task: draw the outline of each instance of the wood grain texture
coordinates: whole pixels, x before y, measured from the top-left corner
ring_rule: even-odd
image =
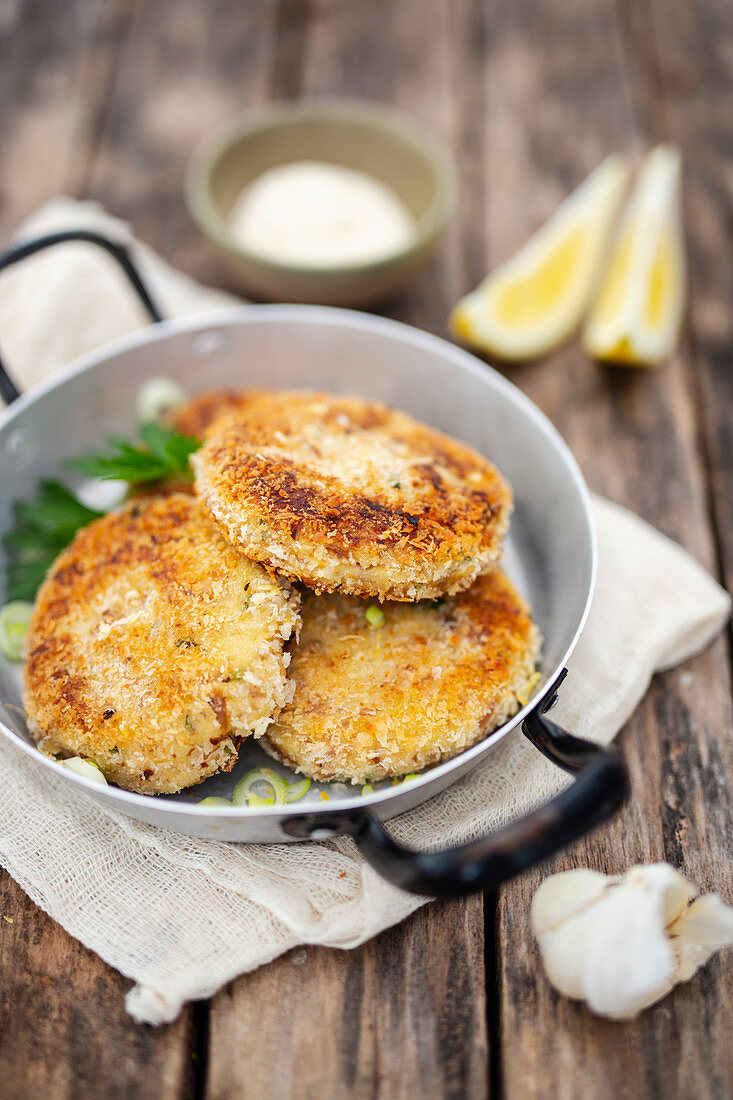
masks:
[[[175,1025],[156,1031],[134,1026],[123,1005],[129,983],[76,941],[35,906],[5,872],[0,870],[0,1095],[4,1100],[102,1098],[182,1097],[193,1094],[197,1068],[192,1057],[197,1051],[190,1008],[185,1010]],[[3,62],[0,71],[0,151],[0,224],[4,240],[9,239],[19,220],[56,193],[80,191],[104,111],[132,8],[125,1],[76,0],[62,5],[33,2],[0,5]]]
[[[6,1100],[99,1098],[103,1100],[156,1100],[160,1097],[191,1096],[197,1068],[191,1056],[197,1052],[190,1009],[185,1010],[176,1023],[159,1030],[134,1026],[125,1009],[123,1000],[130,983],[70,936],[33,904],[12,879],[3,872],[0,882],[0,1095]]]
[[[61,192],[73,193],[81,189],[90,153],[106,105],[121,43],[124,39],[131,10],[130,0],[79,0],[63,5],[50,5],[41,0],[7,1],[0,5],[0,101],[5,107],[0,113],[0,223],[3,239],[7,239],[20,221],[45,200]]]
[[[192,154],[220,127],[269,97],[276,66],[274,59],[278,5],[266,0],[221,0],[205,5],[196,0],[149,0],[136,6],[130,32],[121,47],[114,87],[86,181],[85,192],[133,224],[136,233],[162,252],[169,260],[206,282],[226,283],[227,278],[189,217],[183,195],[183,180]]]
[[[659,678],[619,740],[632,772],[633,796],[630,806],[608,827],[543,868],[517,881],[503,892],[499,923],[503,1092],[507,1097],[556,1096],[721,1096],[733,1087],[725,1036],[733,1010],[727,964],[717,959],[694,984],[680,990],[635,1022],[611,1025],[555,994],[544,979],[529,927],[528,910],[533,892],[548,872],[583,865],[616,872],[638,862],[666,859],[685,869],[694,881],[733,900],[733,877],[730,856],[732,751],[728,652],[723,639],[687,667]],[[489,200],[489,250],[496,261],[507,255],[608,148],[636,150],[663,136],[664,105],[658,99],[653,74],[633,75],[615,5],[606,2],[557,4],[530,0],[510,6],[496,5],[487,16],[493,33],[485,62],[489,83],[487,158],[495,163],[515,158],[516,174],[493,172]],[[549,361],[516,369],[510,375],[548,413],[567,438],[592,486],[633,508],[677,539],[714,570],[717,562],[705,491],[707,473],[697,419],[693,330],[672,363],[659,373],[642,374],[593,366],[573,344]],[[525,29],[533,27],[544,48],[533,49]]]
[[[386,313],[441,334],[451,304],[518,246],[609,149],[627,150],[635,158],[660,137],[678,140],[685,155],[691,278],[690,321],[680,353],[660,372],[639,373],[594,366],[573,342],[546,361],[505,370],[548,414],[572,446],[592,487],[635,509],[733,582],[733,320],[731,53],[733,29],[729,0],[499,0],[245,0],[65,0],[65,4],[0,0],[0,223],[6,238],[19,218],[59,189],[99,199],[172,260],[199,278],[226,286],[227,278],[189,220],[180,190],[186,162],[201,140],[227,119],[264,100],[336,93],[363,96],[401,105],[443,135],[457,153],[461,179],[461,205],[435,262]],[[632,771],[633,801],[617,820],[551,863],[511,884],[499,898],[434,904],[352,953],[305,947],[238,981],[167,1029],[138,1028],[123,1011],[124,981],[39,912],[6,875],[0,881],[0,947],[0,1097],[101,1097],[445,1097],[720,1097],[733,1095],[732,1004],[729,957],[713,959],[699,976],[633,1023],[606,1023],[554,993],[543,975],[527,922],[531,895],[548,872],[582,864],[613,872],[640,861],[668,859],[701,885],[733,901],[730,647],[723,638],[684,668],[660,676],[619,739]]]
[[[484,966],[483,907],[479,897],[429,907],[375,941],[349,954],[308,948],[305,964],[296,951],[259,974],[242,978],[212,1001],[209,1040],[208,1096],[214,1098],[236,1096],[237,1083],[247,1079],[251,1096],[264,1095],[268,1084],[281,1096],[480,1097],[488,1090],[488,1076]],[[452,74],[458,69],[458,35],[465,32],[463,18],[451,20],[449,6],[439,0],[419,5],[382,3],[321,2],[311,7],[309,20],[295,19],[278,47],[280,89],[290,95],[347,94],[388,101],[414,113],[452,141],[456,115]],[[418,280],[407,301],[397,304],[393,311],[403,318],[440,328],[449,302],[457,297],[460,280],[456,264],[459,253],[458,229],[453,229],[432,267]],[[282,13],[303,12],[304,5],[284,4]],[[299,80],[291,62],[299,47]],[[313,1019],[322,1019],[316,1038]]]
[[[214,998],[211,1008],[207,1097],[224,1100],[244,1094],[250,1100],[268,1097],[378,1097],[387,1100],[480,1096],[485,1094],[487,1052],[485,1035],[482,912],[480,896],[458,907],[453,903],[435,903],[358,949],[346,952],[314,947],[296,949],[265,968],[238,980]]]
[[[639,6],[627,1],[622,4],[627,57],[639,83],[651,84],[660,108],[665,136],[680,143],[686,154],[686,221],[693,292],[690,311],[690,363],[697,382],[697,412],[702,454],[708,481],[710,515],[722,573],[729,589],[733,589],[733,324],[730,304],[733,299],[733,99],[733,19],[729,5],[717,0],[698,5],[686,1],[669,5],[653,0]]]

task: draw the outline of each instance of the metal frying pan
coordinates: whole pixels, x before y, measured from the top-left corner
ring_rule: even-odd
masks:
[[[244,743],[237,768],[178,796],[146,796],[92,783],[36,751],[21,713],[19,668],[0,661],[0,730],[18,748],[65,779],[70,788],[137,819],[205,839],[254,842],[279,842],[351,835],[366,859],[388,880],[408,890],[429,895],[451,895],[492,888],[579,837],[617,811],[629,792],[626,768],[616,755],[564,732],[546,717],[588,613],[595,580],[595,542],[587,489],[572,455],[552,425],[520,391],[477,359],[446,342],[398,323],[355,312],[308,306],[241,306],[191,320],[164,321],[123,246],[89,232],[61,233],[17,247],[0,259],[0,269],[45,246],[73,238],[100,244],[121,263],[155,325],[82,358],[24,397],[0,366],[0,392],[11,406],[0,419],[0,534],[12,525],[12,501],[31,496],[40,477],[58,475],[67,459],[103,443],[111,433],[132,433],[137,393],[150,375],[174,377],[191,393],[215,387],[321,388],[385,401],[470,444],[494,460],[513,486],[515,504],[504,564],[529,601],[544,638],[541,681],[528,705],[484,741],[404,784],[383,783],[365,797],[355,788],[329,785],[329,801],[321,800],[323,785],[314,784],[303,799],[287,806],[243,807],[200,806],[196,802],[207,795],[229,795],[238,777],[249,768],[273,763],[252,740]],[[448,851],[424,854],[401,848],[382,823],[430,798],[476,766],[507,736],[518,736],[518,728],[551,761],[578,778],[567,790],[527,817],[490,836]]]

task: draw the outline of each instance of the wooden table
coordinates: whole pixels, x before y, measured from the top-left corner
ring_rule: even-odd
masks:
[[[202,279],[223,284],[222,274],[186,215],[181,196],[182,172],[192,150],[220,121],[256,103],[317,93],[346,93],[395,102],[440,130],[456,151],[461,171],[461,206],[438,260],[390,313],[439,334],[449,306],[519,244],[608,150],[622,149],[636,156],[661,137],[679,142],[684,152],[693,303],[680,354],[658,374],[612,370],[593,365],[573,343],[547,361],[506,372],[549,415],[572,446],[593,488],[631,507],[689,548],[715,575],[733,581],[733,248],[733,15],[728,0],[185,0],[0,0],[0,31],[5,37],[0,75],[0,214],[5,242],[21,217],[57,191],[99,199],[174,262]],[[730,956],[712,961],[697,978],[632,1023],[605,1023],[553,992],[542,974],[527,920],[531,894],[547,872],[585,864],[615,873],[638,861],[669,859],[702,886],[733,900],[731,671],[729,640],[724,637],[684,668],[659,676],[618,739],[633,776],[633,801],[617,820],[539,871],[525,875],[494,897],[433,904],[356,952],[301,948],[183,1012],[178,1022],[158,1030],[134,1025],[122,1007],[128,983],[46,918],[6,875],[0,882],[0,911],[14,920],[0,925],[0,1095],[4,1097],[385,1097],[716,1097],[733,1096],[733,988]]]

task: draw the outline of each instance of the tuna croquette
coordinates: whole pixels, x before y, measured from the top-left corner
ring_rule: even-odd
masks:
[[[282,648],[299,623],[297,594],[227,543],[193,496],[169,495],[137,500],[83,528],[57,560],[38,593],[27,642],[24,695],[29,730],[45,752],[91,759],[110,781],[137,792],[176,792],[234,765],[242,738],[262,736],[273,713],[289,699],[293,687],[285,680],[289,655]]]
[[[349,780],[360,783],[411,773],[453,756],[482,739],[513,715],[533,687],[540,637],[526,605],[506,576],[498,569],[481,576],[468,591],[436,603],[372,605],[356,598],[303,594],[301,634],[288,672],[294,684],[294,697],[270,726],[263,745],[282,761],[317,780]]]
[[[512,504],[510,489],[494,466],[474,450],[412,419],[409,415],[356,397],[341,397],[324,393],[281,392],[253,397],[247,406],[214,421],[200,450],[192,456],[197,494],[229,540],[246,554],[279,573],[314,590],[406,601],[437,597],[463,590],[498,559]]]

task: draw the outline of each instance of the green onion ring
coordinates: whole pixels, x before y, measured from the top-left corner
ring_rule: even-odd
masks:
[[[287,800],[288,782],[270,768],[259,768],[248,771],[237,783],[234,788],[232,799],[234,806],[246,806],[271,804],[284,805]],[[267,784],[271,789],[272,799],[263,798],[254,789],[257,784]]]
[[[31,604],[25,601],[16,600],[6,604],[0,612],[0,651],[9,661],[18,662],[23,661],[25,642],[33,609]]]
[[[290,803],[300,800],[307,792],[311,785],[311,781],[308,777],[301,780],[289,783],[285,795],[285,802]]]
[[[77,756],[59,761],[64,767],[78,775],[103,785],[108,786],[107,781],[104,775],[97,765],[90,761]]]

